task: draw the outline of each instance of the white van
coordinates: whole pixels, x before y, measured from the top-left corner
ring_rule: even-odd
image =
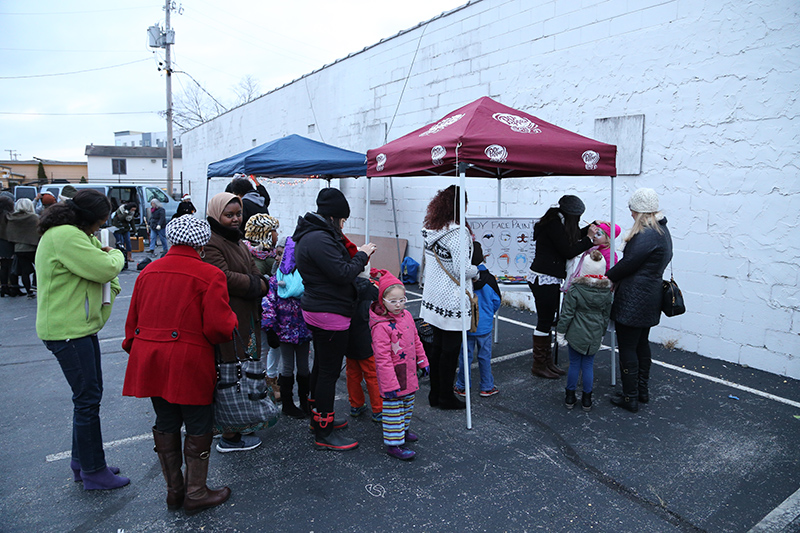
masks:
[[[51,192],[57,199],[64,186],[71,185],[78,190],[85,189],[94,189],[100,191],[110,199],[112,206],[112,212],[109,218],[109,223],[114,211],[121,205],[133,201],[139,206],[136,220],[137,226],[143,227],[142,213],[149,219],[150,209],[150,200],[156,198],[164,207],[166,214],[166,219],[170,220],[172,216],[177,210],[179,202],[170,197],[161,189],[155,186],[113,183],[58,183],[41,186],[40,192]]]

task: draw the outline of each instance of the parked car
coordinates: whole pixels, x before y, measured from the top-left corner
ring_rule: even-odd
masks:
[[[142,215],[143,213],[148,220],[150,215],[150,200],[154,198],[160,201],[165,210],[167,221],[176,212],[179,202],[170,197],[161,189],[155,186],[130,184],[82,183],[69,184],[79,190],[88,188],[100,191],[110,199],[112,206],[112,213],[122,204],[132,201],[136,202],[139,207],[136,222],[141,230],[144,226]],[[40,192],[51,192],[58,198],[61,191],[68,184],[63,183],[48,184],[41,187]]]
[[[15,201],[24,198],[32,199],[33,201],[37,193],[36,186],[27,186],[17,185],[14,189],[14,193]]]

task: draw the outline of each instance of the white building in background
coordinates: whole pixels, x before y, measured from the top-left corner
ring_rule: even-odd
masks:
[[[160,132],[119,131],[114,133],[115,139],[115,146],[146,147],[166,147],[168,137],[166,131]],[[181,144],[178,138],[173,138],[173,145],[177,146]]]
[[[634,189],[646,186],[657,190],[674,239],[674,275],[684,291],[689,311],[681,317],[663,318],[650,339],[716,358],[800,379],[800,182],[797,162],[800,143],[800,72],[796,50],[800,4],[791,0],[724,1],[674,0],[475,0],[313,72],[183,134],[185,153],[184,189],[192,188],[202,210],[207,164],[293,132],[362,153],[435,120],[484,95],[578,133],[619,145],[616,217],[625,232],[631,224],[626,200]],[[587,204],[586,220],[610,218],[609,178],[550,178],[504,179],[501,216],[540,216],[564,193],[578,194]],[[428,199],[454,180],[425,177],[393,179],[399,235],[409,240],[409,255],[421,260],[421,225]],[[282,233],[291,234],[298,215],[312,209],[320,183],[298,181],[266,183],[273,200],[269,211],[280,219]],[[373,179],[371,234],[394,236],[394,223],[387,179]],[[495,181],[468,178],[468,217],[497,215]],[[346,231],[364,232],[366,179],[335,181],[351,201],[352,212]],[[224,188],[224,180],[210,181],[210,196]]]
[[[167,147],[140,147],[87,145],[84,153],[87,157],[89,182],[114,183],[130,183],[155,186],[166,189],[167,185]],[[173,151],[173,174],[174,188],[177,192],[181,192],[182,152],[182,147],[175,147]]]

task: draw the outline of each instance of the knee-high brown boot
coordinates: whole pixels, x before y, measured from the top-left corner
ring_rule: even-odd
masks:
[[[536,376],[548,379],[557,379],[559,375],[551,371],[547,365],[548,358],[551,357],[550,348],[551,350],[549,336],[545,336],[533,335],[533,364],[531,369],[531,373]]]
[[[551,348],[546,359],[546,364],[548,369],[553,373],[557,374],[558,376],[562,376],[566,375],[566,372],[556,365],[552,347]],[[548,344],[552,345],[552,337],[548,335]]]
[[[195,514],[201,511],[221,504],[228,500],[231,494],[231,490],[227,487],[217,490],[211,490],[206,485],[208,469],[209,452],[212,441],[212,433],[198,436],[186,435],[184,449],[186,465],[186,494],[184,502],[184,509],[187,515]]]
[[[177,510],[183,505],[185,494],[185,489],[182,471],[181,437],[180,433],[165,433],[157,431],[153,426],[153,434],[155,445],[154,450],[158,455],[164,477],[167,484],[167,495],[166,502],[169,510]]]

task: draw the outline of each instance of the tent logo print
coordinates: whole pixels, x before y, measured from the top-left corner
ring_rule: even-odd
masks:
[[[592,150],[587,150],[582,154],[582,158],[585,164],[586,170],[595,170],[600,159],[600,155],[596,152]]]
[[[433,166],[438,166],[443,164],[443,159],[446,154],[446,149],[440,145],[436,145],[431,150],[431,157]]]
[[[376,171],[383,171],[387,158],[385,154],[381,153],[376,156]]]
[[[523,133],[541,133],[541,130],[538,125],[526,118],[511,114],[505,113],[494,113],[492,118],[510,127],[512,131]]]
[[[507,161],[508,153],[507,149],[500,145],[496,144],[492,144],[485,149],[485,153],[491,162],[504,163]]]
[[[432,126],[426,131],[418,135],[421,137],[437,133],[447,127],[457,122],[466,115],[464,114],[458,114],[444,119]]]

